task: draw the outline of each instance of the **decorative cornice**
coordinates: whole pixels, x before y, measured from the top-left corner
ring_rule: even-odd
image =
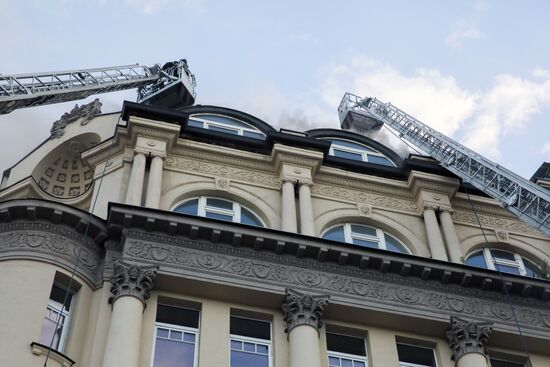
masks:
[[[476,322],[470,321],[457,317],[451,317],[450,321],[451,325],[446,334],[452,354],[452,359],[457,361],[464,355],[470,353],[476,353],[481,354],[487,357],[487,351],[486,347],[492,332],[492,327],[493,323],[489,322]]]
[[[323,323],[323,312],[328,303],[330,296],[326,295],[313,295],[307,294],[291,289],[286,289],[285,293],[285,298],[282,304],[283,317],[287,325],[285,332],[290,333],[295,327],[303,325],[314,327],[318,333]]]
[[[475,215],[474,212],[465,210],[455,210],[452,214],[453,222],[459,223],[463,223],[479,227],[478,219],[482,226],[487,229],[502,229],[511,232],[519,233],[538,237],[547,238],[544,234],[522,221],[515,219],[504,218],[485,214],[479,214]]]
[[[129,296],[139,299],[146,308],[146,302],[150,296],[150,291],[153,287],[157,270],[157,266],[144,266],[121,261],[114,262],[114,275],[111,284],[111,295],[108,300],[109,304],[114,304],[116,300],[122,297]]]

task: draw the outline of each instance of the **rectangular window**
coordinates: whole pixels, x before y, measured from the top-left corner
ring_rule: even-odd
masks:
[[[432,348],[424,347],[413,345],[398,343],[397,346],[399,361],[400,362],[399,367],[436,367],[436,364],[434,352]]]
[[[525,364],[521,362],[514,362],[506,360],[500,359],[492,358],[491,357],[490,362],[491,367],[525,367]]]
[[[327,341],[328,357],[329,367],[367,367],[368,363],[366,351],[365,340],[361,338],[331,333],[326,334]]]
[[[153,367],[192,367],[196,366],[198,341],[199,311],[180,307],[158,304],[157,309],[155,332],[155,342],[153,356]]]
[[[230,367],[271,367],[271,323],[267,321],[244,318],[243,317],[231,316],[230,321],[230,348],[231,352],[230,359]]]
[[[67,289],[55,284],[52,287],[52,288],[42,324],[42,328],[39,343],[48,346],[52,345],[52,349],[62,352],[63,350],[69,325],[70,308],[73,296],[72,291],[67,293]]]

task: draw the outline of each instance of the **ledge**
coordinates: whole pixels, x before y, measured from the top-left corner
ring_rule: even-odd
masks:
[[[52,349],[49,354],[49,358],[57,362],[64,367],[69,367],[73,366],[76,362],[64,354],[56,350]],[[35,342],[30,343],[31,351],[34,355],[39,356],[43,355],[44,357],[47,356],[49,347],[42,344]]]

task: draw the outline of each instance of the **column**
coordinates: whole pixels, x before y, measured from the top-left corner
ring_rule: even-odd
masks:
[[[294,182],[291,180],[283,179],[282,190],[282,211],[281,226],[283,231],[297,233],[297,227],[296,206],[295,199]]]
[[[120,261],[114,264],[114,274],[109,302],[112,306],[112,312],[103,360],[103,367],[138,367],[139,358],[142,318],[143,311],[150,294],[156,274],[156,267],[146,267]]]
[[[325,295],[311,295],[302,293],[291,289],[287,289],[285,299],[282,305],[284,320],[287,324],[286,332],[288,333],[289,345],[289,367],[322,367],[319,339],[319,330],[322,325],[323,312],[328,303],[329,296]]]
[[[446,332],[446,336],[453,354],[452,358],[455,362],[455,367],[488,367],[488,362],[486,346],[489,338],[492,332],[492,323],[488,322],[479,323],[473,322],[456,317],[451,317],[451,328]]]
[[[314,236],[316,235],[315,231],[313,210],[311,194],[311,188],[312,184],[305,182],[299,182],[299,186],[300,224],[300,233],[305,235]]]
[[[440,220],[441,226],[447,247],[447,252],[449,256],[451,262],[458,263],[462,263],[462,252],[453,221],[451,216],[452,212],[452,208],[440,208],[439,218]]]
[[[447,254],[446,254],[442,236],[439,227],[435,213],[436,208],[432,206],[425,205],[423,214],[428,240],[428,244],[430,249],[431,255],[433,259],[448,261]]]
[[[162,182],[163,168],[163,158],[159,156],[154,156],[151,162],[149,173],[145,205],[150,208],[159,209],[160,203]]]
[[[136,152],[134,156],[133,161],[130,177],[128,184],[127,192],[125,200],[126,204],[135,205],[141,205],[141,200],[143,188],[144,178],[146,163],[146,155],[140,152]]]

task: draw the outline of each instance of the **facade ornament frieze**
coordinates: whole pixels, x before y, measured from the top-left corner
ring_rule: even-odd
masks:
[[[294,328],[301,325],[308,325],[314,327],[318,332],[323,323],[323,313],[328,303],[330,296],[326,295],[312,295],[304,293],[291,289],[286,289],[286,294],[282,306],[284,320],[287,324],[287,328],[285,330],[288,334]]]
[[[51,139],[58,138],[64,134],[64,130],[67,125],[81,118],[81,125],[85,125],[94,117],[101,114],[101,109],[102,103],[98,100],[100,99],[96,99],[92,102],[79,107],[77,103],[73,109],[69,112],[63,114],[60,119],[54,122],[52,127],[50,131]]]
[[[478,353],[487,356],[487,351],[486,347],[492,332],[492,327],[493,323],[489,322],[476,322],[467,320],[457,317],[451,317],[450,322],[451,325],[446,334],[452,354],[452,359],[456,361],[466,354],[471,353]]]
[[[114,263],[114,276],[111,282],[111,294],[109,298],[109,304],[113,304],[119,298],[126,296],[131,296],[137,298],[146,306],[146,302],[150,296],[150,292],[153,287],[158,267],[154,266],[144,266],[122,261],[118,261]]]

